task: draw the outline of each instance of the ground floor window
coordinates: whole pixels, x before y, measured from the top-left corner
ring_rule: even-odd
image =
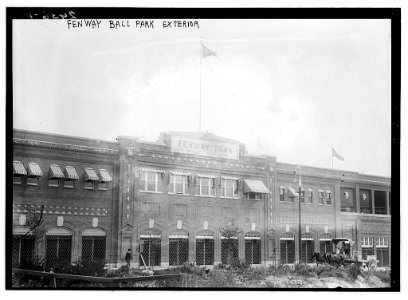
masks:
[[[302,240],[301,243],[301,261],[306,263],[310,263],[313,262],[314,243],[314,241],[308,240]]]
[[[367,256],[374,255],[374,249],[372,248],[362,248],[362,259],[366,260],[367,258]]]
[[[140,246],[140,250],[139,265],[142,266],[145,264],[147,266],[160,266],[161,262],[161,239],[159,238],[141,238]],[[144,259],[144,263],[143,265],[143,261]]]
[[[85,260],[91,261],[100,260],[105,260],[106,244],[106,240],[105,236],[83,236],[82,239],[82,259]]]
[[[385,267],[389,266],[389,248],[377,248],[376,250],[377,262],[378,260],[377,266],[380,267]]]
[[[199,265],[213,265],[214,263],[214,239],[205,238],[201,238],[196,240],[196,264]]]
[[[13,235],[12,242],[12,265],[14,266],[18,266],[26,263],[32,261],[34,253],[35,243],[35,237],[31,235]]]
[[[71,259],[72,237],[63,235],[64,236],[51,235],[47,235],[46,240],[46,262],[48,266],[53,266],[59,264],[70,263]]]
[[[280,261],[282,264],[293,263],[294,263],[295,259],[295,244],[294,239],[288,240],[290,239],[281,239],[280,242]]]
[[[231,264],[234,260],[238,259],[238,253],[239,255],[238,248],[238,239],[222,239],[221,242],[221,262],[224,264]]]
[[[247,239],[246,237],[245,242],[245,259],[246,263],[253,264],[260,264],[261,262],[261,242],[260,238],[254,239]]]
[[[188,262],[188,257],[189,247],[188,238],[170,238],[169,241],[169,265],[180,265],[184,263],[184,262]]]
[[[328,254],[332,253],[332,248],[331,241],[329,240],[325,241],[320,241],[320,252],[321,254],[325,253],[329,253]]]

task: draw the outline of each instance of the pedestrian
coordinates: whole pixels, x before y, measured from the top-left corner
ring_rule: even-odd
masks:
[[[130,267],[130,263],[133,258],[131,253],[131,249],[128,249],[128,250],[125,256],[125,260],[127,264],[128,267]]]

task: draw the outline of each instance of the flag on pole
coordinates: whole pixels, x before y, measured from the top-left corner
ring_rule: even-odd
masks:
[[[344,161],[344,158],[336,152],[334,148],[332,146],[332,157],[334,157],[338,159],[339,160]]]
[[[204,57],[213,56],[211,55],[218,57],[216,53],[216,52],[213,51],[204,45],[202,41],[201,40],[202,57]]]

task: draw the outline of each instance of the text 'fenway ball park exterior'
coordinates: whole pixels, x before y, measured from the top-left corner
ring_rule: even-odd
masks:
[[[119,136],[115,142],[18,130],[13,131],[13,265],[18,265],[37,256],[44,258],[49,265],[58,262],[73,262],[79,259],[92,260],[104,259],[109,266],[116,267],[125,263],[125,254],[131,248],[133,266],[176,266],[187,262],[205,265],[230,262],[232,257],[253,264],[293,263],[297,261],[312,262],[314,252],[327,253],[333,251],[330,239],[342,237],[353,241],[353,253],[363,259],[375,254],[379,266],[391,266],[391,189],[390,178],[371,176],[352,172],[301,166],[301,193],[299,197],[297,166],[279,162],[272,156],[250,156],[239,142],[207,133],[165,132],[161,134],[157,142],[145,142],[133,137]],[[232,240],[222,235],[221,228],[233,223],[241,232]],[[301,232],[299,232],[299,200],[301,209]],[[301,245],[299,254],[299,233]]]

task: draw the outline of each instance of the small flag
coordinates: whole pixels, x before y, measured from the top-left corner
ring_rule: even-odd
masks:
[[[205,46],[201,40],[201,42],[202,56],[204,57],[213,56],[211,55],[218,57],[216,53]]]
[[[344,161],[344,158],[336,152],[334,148],[332,146],[332,157],[334,157],[338,159],[339,160]]]

